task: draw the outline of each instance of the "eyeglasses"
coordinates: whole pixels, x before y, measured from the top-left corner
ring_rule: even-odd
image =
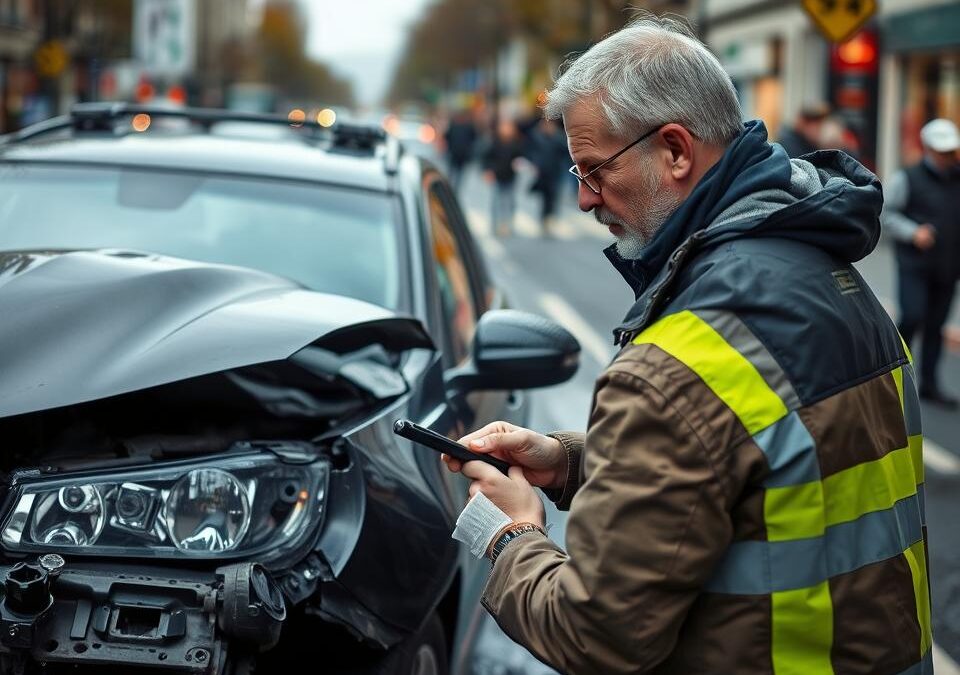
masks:
[[[577,178],[579,182],[584,185],[596,195],[601,195],[601,186],[597,177],[593,176],[596,172],[650,136],[662,127],[657,126],[644,134],[608,158],[592,168],[585,174],[581,175],[578,167],[575,163],[568,171]]]

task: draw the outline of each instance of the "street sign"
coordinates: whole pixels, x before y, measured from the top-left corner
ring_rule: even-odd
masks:
[[[182,77],[191,72],[195,64],[195,49],[197,0],[136,0],[134,5],[133,48],[134,54],[146,73],[163,77]]]
[[[825,37],[829,40],[837,43],[845,41],[853,35],[876,12],[876,0],[802,0],[802,6]]]
[[[60,76],[67,66],[69,62],[69,57],[63,43],[58,40],[51,40],[42,44],[37,50],[35,54],[35,62],[38,74],[42,77],[51,78],[55,78]]]

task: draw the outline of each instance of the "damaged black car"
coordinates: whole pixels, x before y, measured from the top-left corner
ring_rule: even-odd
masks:
[[[128,130],[130,115],[149,113],[113,107],[80,113],[0,145],[0,442],[0,673],[162,671],[225,674],[285,672],[467,673],[483,570],[449,534],[467,496],[464,479],[441,469],[436,453],[392,434],[393,420],[406,417],[449,437],[496,418],[524,420],[523,389],[563,382],[576,371],[579,347],[569,334],[545,319],[509,310],[488,278],[444,179],[424,161],[390,149],[382,136],[351,131],[346,136],[274,138],[249,130],[276,120],[240,119],[248,128],[216,136],[214,113],[185,112],[154,138]]]

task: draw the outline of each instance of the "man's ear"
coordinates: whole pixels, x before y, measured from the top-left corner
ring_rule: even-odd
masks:
[[[694,153],[694,138],[687,129],[677,123],[671,123],[663,126],[659,133],[665,148],[669,151],[671,163],[670,170],[675,181],[682,181],[689,177],[693,171]]]

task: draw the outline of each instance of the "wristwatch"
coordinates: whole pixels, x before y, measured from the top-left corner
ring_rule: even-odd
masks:
[[[506,527],[501,533],[491,549],[491,565],[495,562],[497,558],[510,541],[520,536],[533,532],[538,532],[545,534],[542,528],[532,523],[523,522],[525,523],[515,523]]]

